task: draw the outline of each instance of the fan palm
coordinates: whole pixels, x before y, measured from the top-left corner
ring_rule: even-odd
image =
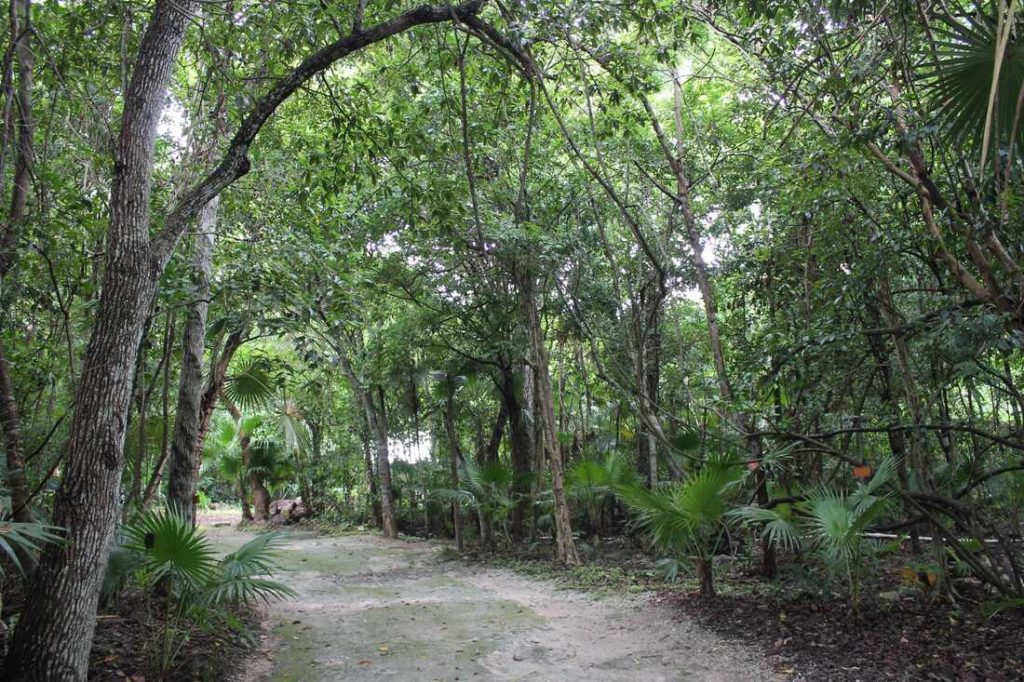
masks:
[[[624,486],[638,485],[636,473],[623,456],[615,452],[610,452],[600,459],[588,459],[577,462],[567,471],[566,484],[568,496],[581,504],[586,511],[591,534],[595,541],[599,541],[602,511],[609,502],[615,498],[616,490]]]
[[[460,467],[460,487],[456,489],[438,489],[433,491],[433,496],[441,502],[455,502],[462,506],[476,511],[480,527],[481,541],[488,546],[492,538],[495,521],[505,520],[514,505],[511,489],[514,476],[510,468],[498,461],[480,464],[467,460]],[[503,534],[507,536],[507,530],[503,527]]]
[[[53,544],[61,542],[61,537],[57,534],[61,529],[36,522],[0,521],[0,551],[9,558],[16,570],[25,573],[23,558],[32,556],[41,549],[43,544]],[[0,519],[8,518],[11,505],[9,496],[0,491]],[[0,563],[0,578],[3,578],[3,567]]]
[[[257,536],[233,553],[218,562],[212,547],[200,529],[176,512],[148,512],[123,528],[125,543],[122,549],[135,557],[131,563],[140,573],[144,583],[151,586],[161,585],[167,593],[167,610],[164,625],[160,665],[161,674],[168,670],[195,626],[220,621],[230,622],[226,606],[294,596],[294,591],[269,577],[277,568],[275,554],[282,540],[280,535],[272,533]]]
[[[729,520],[727,513],[729,501],[737,494],[744,470],[739,462],[727,457],[720,457],[706,463],[699,471],[680,482],[654,490],[649,490],[640,485],[621,486],[618,490],[619,496],[633,511],[640,526],[649,533],[656,546],[677,556],[690,556],[695,560],[702,598],[712,598],[715,594],[712,559],[717,550]]]
[[[876,548],[864,533],[889,507],[892,499],[881,491],[894,477],[896,470],[896,461],[889,457],[878,468],[869,481],[859,484],[853,492],[848,494],[831,488],[821,488],[809,494],[801,501],[768,509],[752,506],[740,507],[729,514],[746,523],[764,523],[763,533],[780,546],[796,549],[808,547],[815,551],[832,574],[842,576],[848,583],[854,610],[859,609],[861,584],[868,566],[868,560]]]
[[[1020,97],[1024,89],[1024,43],[1015,29],[1017,1],[1013,1],[1008,11],[1002,13],[1002,20],[982,13],[956,18],[942,16],[942,23],[934,28],[936,50],[934,58],[922,74],[922,84],[933,100],[933,108],[940,124],[944,125],[954,140],[969,143],[982,148],[982,158],[987,155],[991,142],[1020,144],[1024,135],[1024,125],[1020,125]]]

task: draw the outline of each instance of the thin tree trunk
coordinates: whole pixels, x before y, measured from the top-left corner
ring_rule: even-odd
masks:
[[[247,314],[238,327],[230,333],[224,343],[223,349],[211,359],[211,366],[200,402],[198,429],[195,442],[196,458],[201,459],[207,433],[216,407],[227,377],[227,371],[231,361],[238,350],[245,342],[249,326]]]
[[[22,522],[30,522],[34,520],[29,501],[29,491],[25,469],[25,455],[21,432],[21,425],[12,382],[9,362],[1,338],[0,340],[0,421],[5,439],[7,484],[10,497],[13,521]],[[25,555],[22,560],[28,560],[31,568],[33,560]]]
[[[533,448],[534,443],[530,426],[523,409],[522,394],[518,389],[516,379],[517,370],[510,366],[502,366],[499,391],[508,416],[511,458],[513,476],[512,489],[515,505],[512,510],[510,520],[510,531],[513,538],[522,539],[525,535],[525,525],[532,507],[530,477],[534,457]]]
[[[202,375],[210,284],[219,199],[215,197],[201,212],[194,241],[192,297],[184,325],[182,358],[174,425],[168,465],[167,507],[181,514],[194,526],[196,517],[196,498],[202,450],[197,447],[201,417],[201,406],[203,386]]]
[[[374,444],[376,456],[377,478],[379,484],[381,516],[381,528],[383,536],[387,538],[397,537],[397,523],[395,512],[388,444],[388,431],[386,416],[383,412],[383,395],[380,396],[381,404],[379,408],[375,402],[371,389],[364,387],[351,362],[349,344],[340,338],[336,338],[332,342],[334,348],[337,353],[341,369],[354,393],[362,406],[369,432]],[[326,314],[322,309],[319,316],[326,322]],[[356,342],[361,343],[357,336]]]
[[[503,438],[508,419],[508,411],[506,403],[502,400],[499,405],[499,411],[486,444],[478,453],[477,459],[479,464],[483,465],[498,462],[500,445]]]
[[[364,454],[365,470],[368,492],[370,496],[371,510],[374,522],[379,529],[383,529],[383,521],[380,502],[379,491],[373,465],[373,459],[371,451],[370,439],[367,436],[364,440]]]
[[[541,422],[542,442],[551,472],[556,534],[556,553],[559,561],[568,565],[579,565],[580,561],[572,533],[571,520],[564,482],[563,457],[557,434],[549,361],[540,320],[532,272],[526,271],[520,275],[520,294],[535,367],[536,387],[539,409],[536,418]]]
[[[33,151],[34,123],[32,97],[34,57],[30,43],[30,25],[31,9],[30,0],[12,0],[10,4],[10,34],[18,64],[18,84],[16,96],[17,122],[16,156],[10,209],[7,222],[0,233],[0,283],[4,280],[15,258],[19,231],[25,221]],[[7,486],[12,508],[12,518],[19,522],[31,522],[33,517],[29,501],[29,489],[25,469],[25,457],[20,418],[8,359],[0,338],[0,427],[3,433],[6,453]],[[23,562],[29,570],[34,567],[34,557],[22,556]]]
[[[372,393],[366,392],[365,404],[369,407],[368,418],[372,415],[374,427],[372,429],[375,435],[378,477],[380,482],[382,521],[382,535],[387,538],[396,538],[398,533],[388,443],[388,430],[387,417],[384,411],[384,398],[383,391],[378,387],[380,402],[379,411],[374,404]]]
[[[697,571],[699,580],[700,590],[699,594],[701,599],[713,599],[716,595],[713,578],[713,561],[709,558],[701,558],[697,560]]]
[[[459,467],[462,462],[463,458],[459,445],[458,435],[455,425],[454,400],[454,379],[451,374],[445,374],[446,398],[444,416],[444,424],[449,445],[450,481],[452,490],[458,490],[460,485]],[[464,539],[462,529],[462,520],[460,506],[454,499],[451,504],[451,513],[453,525],[453,531],[458,551],[464,551]]]

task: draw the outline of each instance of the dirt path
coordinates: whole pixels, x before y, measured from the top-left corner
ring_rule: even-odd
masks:
[[[750,650],[723,641],[643,596],[596,599],[580,593],[555,589],[550,582],[525,578],[504,570],[469,567],[436,559],[440,545],[430,542],[388,541],[372,536],[321,537],[308,532],[290,531],[282,562],[286,572],[282,578],[300,594],[297,599],[271,605],[269,626],[273,636],[243,678],[250,680],[516,680],[658,681],[663,680],[773,680],[763,660]],[[209,537],[226,552],[251,537],[230,527],[208,528]]]

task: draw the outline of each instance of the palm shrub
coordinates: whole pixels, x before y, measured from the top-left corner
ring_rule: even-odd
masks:
[[[817,489],[793,504],[783,504],[770,509],[753,506],[745,506],[733,510],[730,515],[745,523],[763,524],[763,534],[778,546],[795,550],[808,549],[814,552],[822,562],[832,577],[844,580],[848,585],[854,612],[859,611],[861,587],[874,559],[884,547],[864,535],[869,526],[887,511],[891,505],[891,496],[881,491],[894,477],[896,470],[895,459],[887,458],[868,481],[858,483],[854,491],[848,493],[828,487]]]
[[[651,490],[637,484],[618,487],[619,497],[631,508],[640,527],[649,533],[656,546],[678,558],[686,557],[694,560],[699,581],[701,599],[707,599],[715,597],[713,573],[713,558],[727,529],[730,518],[727,514],[729,504],[739,491],[744,474],[742,463],[732,457],[720,456],[706,462],[700,470],[681,481]]]
[[[16,570],[21,573],[25,573],[24,559],[33,556],[41,550],[42,545],[59,543],[62,539],[58,534],[59,528],[38,522],[20,522],[7,520],[11,512],[11,503],[6,491],[0,490],[0,552],[8,558]],[[2,563],[0,563],[0,579],[4,576]]]
[[[436,489],[431,493],[435,499],[443,503],[455,502],[463,507],[474,510],[477,514],[482,545],[489,547],[493,539],[495,524],[500,521],[502,525],[502,533],[508,541],[507,529],[505,523],[514,505],[514,499],[511,492],[513,479],[513,473],[509,467],[498,461],[479,464],[467,459],[460,467],[459,489]]]
[[[621,454],[614,452],[609,452],[602,458],[585,459],[578,462],[569,469],[566,476],[566,485],[568,496],[580,505],[586,513],[589,531],[595,544],[599,542],[600,538],[603,511],[615,498],[617,489],[638,484],[636,473],[631,466]]]
[[[277,569],[275,554],[282,537],[275,533],[261,534],[219,561],[208,539],[183,516],[174,512],[148,512],[123,528],[124,543],[120,549],[135,558],[132,563],[142,584],[157,589],[165,598],[166,610],[158,665],[161,674],[166,673],[196,628],[238,627],[238,621],[233,617],[230,606],[295,596],[289,587],[268,577]]]

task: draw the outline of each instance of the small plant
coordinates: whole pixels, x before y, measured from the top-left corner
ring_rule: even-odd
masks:
[[[12,563],[16,570],[24,574],[26,567],[23,560],[27,557],[31,557],[40,550],[42,545],[60,543],[63,539],[57,534],[62,529],[37,522],[21,522],[0,520],[0,550]],[[0,490],[0,519],[8,518],[11,507],[10,499],[4,492]],[[0,578],[3,578],[3,567],[0,563]]]
[[[181,515],[169,512],[149,512],[125,527],[123,550],[133,557],[133,562],[143,584],[158,591],[167,601],[158,668],[162,676],[170,670],[182,647],[190,638],[195,628],[211,629],[236,626],[229,606],[294,596],[292,589],[268,577],[276,570],[275,552],[282,537],[275,533],[258,535],[233,553],[218,562],[208,540]]]
[[[567,473],[567,490],[569,497],[583,506],[587,516],[590,535],[595,546],[600,541],[603,512],[608,504],[615,499],[616,490],[623,486],[632,486],[637,484],[637,477],[630,464],[618,453],[610,452],[602,459],[587,459],[574,464]]]
[[[460,468],[460,486],[457,490],[441,489],[432,491],[433,498],[442,502],[456,502],[462,506],[476,511],[480,529],[480,536],[485,546],[489,545],[494,535],[494,529],[497,522],[504,524],[514,504],[511,492],[513,477],[511,470],[501,462],[495,462],[479,465],[469,460],[464,462]],[[502,531],[508,541],[507,531],[502,524]]]
[[[619,487],[619,494],[622,500],[632,508],[640,526],[646,530],[659,548],[676,556],[693,557],[700,584],[700,597],[706,599],[715,597],[712,559],[728,526],[727,505],[737,492],[744,472],[737,462],[725,456],[707,462],[701,470],[681,482],[652,491],[637,485]]]
[[[729,514],[747,523],[764,523],[763,533],[775,544],[793,549],[809,548],[816,553],[832,577],[838,577],[848,584],[854,611],[859,612],[862,583],[870,569],[872,561],[884,549],[865,535],[868,527],[887,511],[891,503],[890,497],[880,491],[894,476],[896,469],[895,461],[887,458],[868,481],[858,483],[856,489],[849,494],[830,488],[821,488],[809,494],[801,501],[768,509],[752,506],[740,507]]]

